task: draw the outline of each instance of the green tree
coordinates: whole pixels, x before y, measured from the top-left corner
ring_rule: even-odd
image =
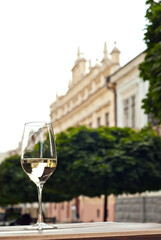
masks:
[[[71,128],[64,132],[57,135],[58,163],[58,169],[56,170],[55,177],[50,179],[50,188],[57,192],[59,191],[65,194],[73,194],[74,197],[81,195],[92,197],[104,195],[105,197],[104,220],[106,220],[107,214],[107,196],[111,194],[133,193],[146,191],[147,190],[158,190],[161,186],[161,178],[160,174],[161,168],[161,138],[155,135],[154,131],[148,128],[137,132],[128,128],[113,128],[101,127],[97,129],[90,129],[82,126],[77,128]]]
[[[37,191],[36,186],[29,178],[23,170],[20,163],[20,156],[18,155],[14,155],[10,157],[5,159],[0,165],[0,205],[1,205],[5,206],[11,204],[11,205],[19,203],[34,202],[38,201],[37,200]],[[72,195],[70,198],[67,194],[59,193],[52,193],[46,186],[47,184],[44,185],[43,196],[43,201],[46,202],[58,202],[72,199]]]
[[[35,201],[36,197],[36,191],[34,191],[34,187],[33,186],[28,179],[28,178],[21,168],[20,160],[20,156],[19,155],[15,155],[8,158],[7,158],[1,163],[0,168],[0,204],[3,205],[14,204],[22,202],[30,202]]]
[[[145,113],[150,114],[148,113],[152,113],[153,117],[159,121],[160,124],[161,122],[161,23],[161,1],[147,0],[146,3],[148,6],[148,8],[145,16],[148,21],[144,37],[145,42],[147,46],[147,48],[145,52],[146,54],[144,62],[140,65],[140,75],[143,79],[145,81],[149,81],[149,89],[145,99],[143,99],[143,108],[145,109]]]
[[[161,168],[161,137],[157,136],[153,130],[149,129],[144,129],[137,132],[133,132],[130,137],[126,137],[121,139],[120,143],[118,144],[118,148],[111,156],[111,165],[112,171],[117,180],[117,184],[112,187],[116,190],[116,194],[128,193],[132,193],[143,192],[147,190],[151,191],[152,190],[159,190],[161,187],[161,178],[160,174]]]
[[[143,192],[147,190],[159,190],[161,187],[161,138],[155,134],[153,130],[149,128],[144,129],[140,131],[135,131],[129,128],[115,128],[101,127],[97,129],[92,129],[83,126],[75,128],[71,128],[66,131],[61,133],[56,136],[56,141],[58,157],[58,165],[54,173],[47,182],[43,194],[43,201],[54,202],[69,200],[81,195],[92,197],[104,195],[105,197],[104,220],[106,220],[107,214],[107,196],[111,194],[115,194]],[[12,156],[4,161],[0,166],[0,203],[7,204],[12,204],[22,202],[28,202],[37,201],[36,187],[28,178],[21,168],[19,156]]]

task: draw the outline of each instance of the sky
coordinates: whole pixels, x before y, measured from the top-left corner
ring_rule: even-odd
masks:
[[[145,17],[146,9],[145,0],[59,0],[1,0],[0,3],[0,117],[0,153],[8,151],[17,148],[22,136],[25,122],[38,121],[50,121],[50,106],[56,97],[56,92],[61,95],[66,93],[69,80],[72,78],[71,70],[77,57],[77,51],[79,46],[81,52],[87,61],[91,59],[92,65],[102,60],[103,54],[104,42],[107,43],[108,52],[111,53],[115,40],[121,53],[120,58],[121,67],[140,53],[145,50],[144,37],[144,31],[146,22]]]

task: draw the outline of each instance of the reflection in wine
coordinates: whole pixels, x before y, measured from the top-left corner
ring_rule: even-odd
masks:
[[[40,159],[34,158],[26,158],[21,160],[21,163],[24,170],[31,180],[36,184],[40,184],[45,183],[50,176],[54,171],[56,167],[57,163],[56,159],[50,159],[44,158]]]

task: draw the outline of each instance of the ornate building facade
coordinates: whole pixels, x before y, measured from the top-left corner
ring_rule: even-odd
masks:
[[[51,104],[50,108],[50,112],[51,120],[54,124],[55,133],[58,133],[67,129],[68,127],[80,125],[87,125],[95,128],[100,125],[115,126],[114,101],[114,95],[112,91],[106,88],[105,80],[106,76],[110,75],[116,71],[120,67],[119,60],[119,50],[115,47],[111,53],[111,59],[109,56],[107,50],[106,43],[104,49],[104,55],[101,64],[97,64],[94,66],[89,65],[89,69],[87,69],[86,64],[85,58],[81,57],[80,51],[78,51],[77,59],[72,69],[72,79],[69,84],[69,88],[67,92],[64,96],[58,96],[55,102]]]
[[[115,86],[116,96],[116,112],[117,126],[120,127],[130,127],[135,129],[139,129],[143,127],[147,124],[148,120],[148,117],[145,113],[144,115],[144,111],[141,107],[142,103],[142,99],[144,99],[146,94],[148,90],[148,82],[149,81],[145,82],[140,78],[139,74],[139,64],[143,62],[144,61],[145,53],[141,53],[133,59],[124,66],[110,76],[109,75],[108,81]]]
[[[101,125],[110,126],[108,127],[117,126],[122,127],[129,126],[137,129],[143,127],[147,122],[147,118],[141,109],[141,100],[145,95],[148,88],[144,82],[139,78],[139,64],[144,60],[144,54],[142,53],[121,68],[119,60],[120,52],[115,45],[110,56],[108,53],[106,44],[105,42],[102,62],[93,66],[89,65],[88,70],[86,60],[81,55],[79,49],[78,50],[77,59],[72,69],[72,80],[70,81],[67,93],[63,96],[57,96],[56,101],[51,104],[50,109],[50,116],[54,126],[55,134],[65,130],[69,127],[80,125],[86,125],[95,128]],[[83,222],[96,221],[103,221],[103,198],[99,198],[91,199],[83,196],[79,198],[79,221]],[[52,218],[54,216],[59,221],[75,221],[76,217],[74,212],[74,208],[76,205],[75,200],[70,203],[63,203],[50,205],[49,214]],[[108,221],[115,221],[115,197],[110,196],[108,200]]]

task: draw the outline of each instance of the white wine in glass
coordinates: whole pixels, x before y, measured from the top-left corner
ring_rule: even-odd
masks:
[[[39,206],[37,223],[34,225],[29,227],[28,229],[39,229],[37,230],[46,229],[52,228],[54,227],[43,222],[42,207],[42,190],[44,184],[54,171],[57,165],[56,147],[55,142],[53,129],[51,123],[41,122],[31,122],[25,124],[22,143],[21,164],[23,169],[32,181],[36,184],[38,191],[38,200]]]

